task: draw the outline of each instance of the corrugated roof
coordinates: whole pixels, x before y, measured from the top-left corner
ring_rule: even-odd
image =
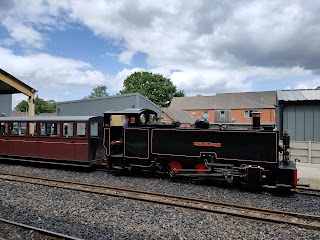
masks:
[[[221,93],[214,96],[177,97],[172,99],[169,109],[186,110],[216,109],[236,109],[259,108],[275,108],[274,106],[276,103],[276,91],[267,91],[263,92],[254,92],[232,93]]]
[[[309,101],[320,100],[320,90],[316,89],[294,89],[292,90],[278,90],[277,93],[277,97],[279,101]]]
[[[163,108],[162,111],[164,112],[170,117],[174,120],[176,121],[180,121],[182,123],[194,123],[196,119],[187,113],[183,111],[174,109]]]
[[[171,109],[185,110],[200,109],[212,109],[212,107],[214,96],[198,96],[194,97],[175,97],[173,98],[169,107]]]
[[[276,91],[266,91],[264,92],[250,92],[232,93],[228,93],[218,94],[215,96],[213,108],[211,109],[236,109],[259,108],[275,108],[276,100]]]

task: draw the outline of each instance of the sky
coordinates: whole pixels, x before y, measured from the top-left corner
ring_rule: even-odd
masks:
[[[320,1],[316,0],[273,0],[204,0],[192,1],[164,0],[158,1],[150,0],[120,0],[114,1],[102,0],[0,0],[0,68],[37,90],[38,97],[48,100],[65,101],[81,99],[89,95],[93,88],[101,84],[107,86],[107,92],[111,95],[118,93],[123,87],[123,82],[127,76],[137,71],[147,71],[160,74],[170,79],[179,90],[184,90],[187,96],[203,95],[207,96],[220,93],[260,91],[268,91],[284,89],[313,89],[320,85]],[[13,94],[13,107],[22,100],[28,100],[24,94]]]

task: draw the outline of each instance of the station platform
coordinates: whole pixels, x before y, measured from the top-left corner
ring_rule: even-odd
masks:
[[[299,179],[298,184],[310,184],[310,187],[313,188],[320,189],[320,164],[300,163],[298,161],[297,165],[298,173],[298,177]]]

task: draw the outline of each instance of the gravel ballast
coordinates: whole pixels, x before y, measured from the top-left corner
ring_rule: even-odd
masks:
[[[137,202],[124,199],[41,186],[30,184],[19,183],[0,180],[0,201],[1,205],[0,216],[12,220],[85,239],[200,239],[320,239],[320,232],[302,229],[284,225],[265,224],[241,220],[228,216],[197,212],[173,207]],[[167,179],[117,176],[100,171],[87,173],[12,165],[0,164],[0,172],[19,174],[81,182],[85,182],[164,193],[207,199],[252,206],[319,215],[320,198],[301,195],[296,195],[289,197],[274,196],[269,193],[255,193],[245,192],[238,189],[226,189],[221,187],[205,186],[195,184],[174,182]]]

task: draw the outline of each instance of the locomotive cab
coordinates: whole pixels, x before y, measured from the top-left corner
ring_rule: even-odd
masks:
[[[126,109],[122,111],[108,111],[104,113],[104,137],[105,135],[104,143],[106,154],[108,160],[106,168],[123,168],[125,162],[136,157],[138,158],[145,155],[149,150],[149,131],[143,131],[142,127],[151,127],[156,121],[157,113],[148,109]]]

